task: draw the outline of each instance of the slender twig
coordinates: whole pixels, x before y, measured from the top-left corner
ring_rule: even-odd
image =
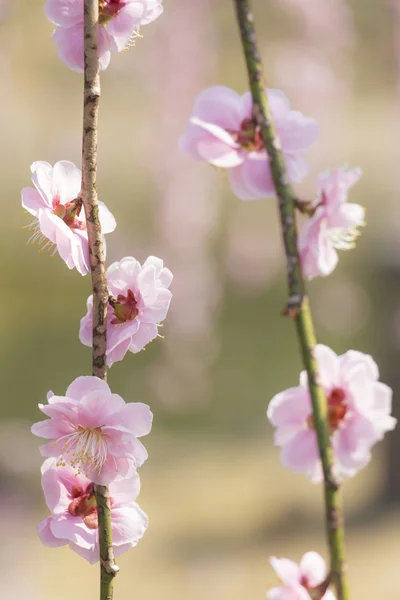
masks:
[[[93,301],[93,339],[92,374],[106,381],[106,322],[108,295],[102,233],[100,224],[96,182],[97,176],[97,138],[100,89],[99,63],[97,46],[98,24],[98,0],[84,0],[84,98],[83,121],[82,162],[82,181],[81,198],[83,202],[86,218],[92,281]],[[98,525],[101,573],[100,590],[100,600],[111,600],[113,596],[113,581],[118,569],[114,559],[112,541],[110,497],[106,486],[96,485],[95,489],[98,512]]]
[[[296,326],[303,362],[308,375],[310,393],[312,402],[313,416],[324,475],[324,489],[327,533],[331,564],[331,580],[335,587],[338,600],[350,600],[347,578],[345,560],[344,533],[341,498],[338,486],[333,474],[334,462],[327,416],[327,401],[324,393],[319,384],[318,368],[314,353],[316,343],[313,323],[300,263],[297,242],[297,229],[295,215],[295,197],[289,184],[279,140],[276,134],[268,101],[262,63],[257,43],[253,17],[248,0],[233,0],[235,6],[253,100],[253,116],[259,128],[264,145],[267,151],[279,205],[282,232],[287,261],[287,267],[289,294],[288,306],[286,312],[295,319]]]

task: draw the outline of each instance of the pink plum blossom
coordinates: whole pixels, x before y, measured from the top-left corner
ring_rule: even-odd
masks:
[[[284,558],[271,557],[270,562],[276,574],[282,582],[282,586],[272,588],[267,593],[268,600],[335,600],[335,596],[331,591],[327,589],[325,561],[317,552],[307,552],[302,558],[299,565],[291,560]]]
[[[327,171],[321,174],[317,180],[317,198],[309,205],[313,214],[302,230],[299,237],[299,249],[303,272],[308,280],[320,275],[324,276],[329,275],[336,267],[338,260],[337,249],[352,249],[359,234],[357,227],[364,225],[365,210],[361,205],[346,202],[348,191],[360,178],[362,171],[358,168],[348,169],[342,166],[331,173]]]
[[[99,0],[99,21],[98,48],[100,69],[103,70],[107,68],[110,62],[111,52],[121,52],[134,43],[135,38],[140,37],[139,27],[150,23],[163,13],[162,0]],[[53,38],[57,46],[60,59],[70,68],[81,73],[84,67],[84,37],[83,32],[84,0],[48,0],[44,8],[47,18],[57,26],[53,33]]]
[[[192,116],[180,142],[181,149],[195,159],[204,160],[217,167],[228,170],[229,183],[233,192],[240,200],[252,200],[263,197],[276,195],[267,154],[264,148],[258,127],[252,117],[252,97],[249,91],[241,96],[227,87],[215,86],[203,91],[196,100]],[[318,132],[316,120],[303,116],[300,112],[290,110],[290,104],[283,92],[271,88],[267,92],[276,128],[280,141],[290,182],[300,182],[309,170],[303,156],[303,151],[315,141]]]
[[[32,180],[36,189],[29,187],[23,188],[21,194],[22,206],[35,218],[29,227],[34,231],[29,242],[38,243],[43,249],[53,249],[53,254],[57,251],[70,269],[76,268],[83,276],[90,271],[88,240],[85,216],[81,200],[78,198],[81,188],[81,171],[70,161],[59,161],[52,167],[48,162],[38,161],[31,164]],[[114,217],[103,203],[99,202],[100,221],[103,235],[114,231],[116,224]]]
[[[168,288],[172,281],[172,273],[164,267],[161,259],[151,256],[142,265],[135,259],[131,257],[125,257],[119,262],[114,263],[107,269],[107,279],[110,293],[113,297],[110,301],[107,318],[107,344],[106,357],[108,366],[123,359],[128,351],[135,353],[139,352],[152,340],[158,336],[158,324],[166,318],[172,295]],[[79,336],[80,340],[84,345],[92,346],[92,319],[93,301],[91,295],[87,302],[87,313],[81,320]]]
[[[378,381],[379,375],[378,368],[371,356],[352,350],[338,357],[328,346],[316,345],[315,354],[318,363],[321,385],[326,395],[328,404],[328,415],[337,476],[341,478],[350,477],[354,475],[370,461],[370,448],[378,441],[383,439],[385,433],[395,428],[396,420],[391,416],[392,390],[386,385]],[[318,448],[308,384],[307,374],[304,370],[300,376],[300,385],[286,390],[274,396],[268,407],[267,414],[270,421],[276,428],[274,440],[276,445],[281,447],[281,458],[284,466],[299,472],[304,472],[312,482],[320,482],[322,478],[322,471]]]
[[[42,464],[42,485],[47,505],[52,514],[38,524],[38,534],[44,545],[51,547],[58,547],[68,544],[71,549],[85,558],[91,563],[99,561],[98,525],[97,506],[93,483],[82,474],[76,474],[73,468],[68,465],[60,467],[57,463],[57,459],[49,458]],[[135,501],[139,493],[140,487],[140,481],[137,472],[132,472],[128,477],[116,479],[110,483],[109,489],[111,504],[112,537],[113,541],[114,554],[118,556],[135,546],[144,534],[148,523],[147,517]]]
[[[105,485],[119,476],[128,476],[147,459],[147,451],[137,438],[148,434],[151,430],[152,414],[148,406],[142,403],[126,403],[119,395],[112,393],[107,383],[94,376],[81,376],[74,380],[67,390],[65,396],[56,396],[49,392],[47,405],[39,404],[40,409],[49,419],[32,425],[32,434],[52,440],[40,448],[42,456],[58,458],[57,465],[70,465],[78,474],[82,473],[94,483]]]

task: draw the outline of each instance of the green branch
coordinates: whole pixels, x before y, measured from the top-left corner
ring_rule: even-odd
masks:
[[[253,101],[253,116],[259,128],[263,143],[267,151],[279,206],[282,233],[287,262],[287,272],[289,293],[286,313],[295,320],[302,358],[308,377],[314,420],[324,478],[325,515],[331,567],[330,578],[335,587],[338,600],[349,600],[350,597],[346,573],[344,535],[341,498],[338,485],[333,475],[334,461],[327,412],[327,401],[323,390],[319,384],[318,368],[314,353],[316,343],[313,322],[304,282],[298,253],[295,197],[289,184],[284,160],[279,140],[276,134],[267,96],[262,63],[257,43],[253,17],[248,0],[233,0],[235,6]]]
[[[85,211],[86,218],[93,293],[93,339],[92,374],[104,380],[107,376],[106,363],[106,320],[109,294],[107,284],[102,232],[100,223],[97,193],[97,141],[100,83],[97,41],[98,31],[98,0],[84,0],[84,92],[82,158],[82,180],[81,197]],[[98,527],[101,575],[100,582],[100,600],[113,600],[113,580],[119,569],[115,563],[112,542],[111,507],[107,486],[95,485],[95,490],[98,515]]]

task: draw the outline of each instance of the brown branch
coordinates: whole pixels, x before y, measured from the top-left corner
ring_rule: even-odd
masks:
[[[98,0],[84,0],[84,93],[82,159],[82,180],[81,197],[84,207],[87,227],[93,298],[93,339],[92,374],[106,381],[106,321],[108,301],[108,291],[103,243],[99,213],[97,193],[97,140],[100,87],[99,65],[97,44],[98,26]],[[111,511],[110,499],[107,487],[96,485],[95,489],[98,512],[98,525],[101,573],[100,600],[113,600],[113,581],[118,569],[115,563],[112,544]]]

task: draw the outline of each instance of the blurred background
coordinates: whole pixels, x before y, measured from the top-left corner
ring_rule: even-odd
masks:
[[[248,88],[231,1],[165,0],[165,15],[141,31],[144,36],[131,51],[113,57],[110,69],[102,75],[99,148],[99,195],[118,219],[117,233],[108,237],[108,262],[132,255],[142,262],[150,253],[162,257],[174,274],[172,306],[163,331],[165,337],[113,367],[108,378],[113,390],[128,400],[148,402],[154,413],[154,429],[145,441],[150,457],[141,471],[142,489],[139,502],[150,518],[150,528],[138,546],[119,560],[116,599],[233,600],[264,598],[266,588],[277,583],[267,560],[271,554],[299,560],[304,551],[317,550],[326,556],[320,488],[282,468],[265,412],[272,395],[297,383],[301,367],[293,323],[279,316],[285,302],[286,284],[276,205],[272,199],[244,204],[233,197],[222,174],[181,154],[176,146],[198,93],[205,87],[222,83],[242,93]],[[0,485],[1,525],[0,570],[3,598],[35,600],[97,598],[98,570],[66,548],[43,548],[36,535],[36,523],[48,514],[40,488],[38,439],[29,434],[30,425],[42,417],[36,405],[44,400],[49,389],[61,395],[76,376],[90,373],[90,350],[78,343],[78,327],[90,289],[90,280],[67,270],[60,260],[27,245],[29,216],[20,207],[20,188],[31,184],[29,166],[34,160],[81,162],[82,78],[59,62],[40,0],[0,0],[0,141],[1,321]],[[373,355],[380,367],[382,379],[394,387],[394,413],[398,416],[400,333],[400,176],[397,147],[400,133],[400,3],[366,0],[254,0],[253,4],[269,85],[285,90],[295,108],[319,119],[320,137],[308,155],[312,172],[298,189],[300,198],[312,199],[316,174],[344,163],[362,168],[365,174],[351,193],[351,200],[367,206],[367,224],[353,252],[341,254],[340,266],[330,278],[310,283],[310,293],[319,339],[340,354],[351,347]],[[349,573],[354,598],[399,598],[400,518],[400,428],[375,449],[373,463],[345,486]]]

